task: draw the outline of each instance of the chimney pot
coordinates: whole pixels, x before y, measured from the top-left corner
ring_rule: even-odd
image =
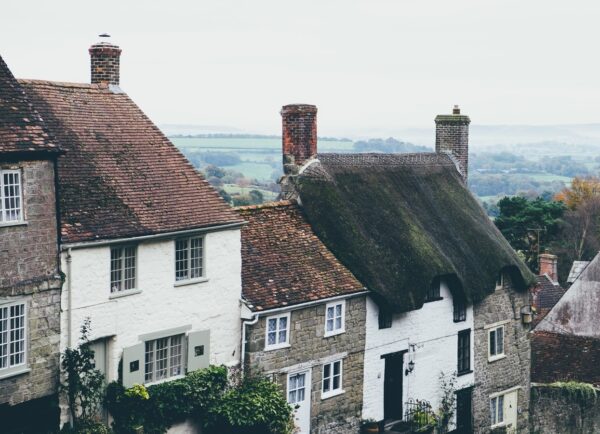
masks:
[[[120,77],[120,58],[121,50],[118,46],[106,41],[102,41],[93,45],[89,48],[89,52],[91,60],[91,84],[98,84],[119,85]],[[101,39],[111,37],[107,34],[100,34]]]
[[[281,111],[282,121],[282,147],[284,170],[284,174],[291,174],[294,170],[293,166],[299,167],[307,160],[317,154],[317,106],[306,104],[292,104],[283,106]]]
[[[458,105],[454,105],[453,110],[453,114],[458,115],[456,114],[460,114],[460,109]]]

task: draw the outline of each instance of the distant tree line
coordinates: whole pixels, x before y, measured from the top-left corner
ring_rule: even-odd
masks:
[[[600,251],[600,177],[579,177],[574,179],[570,188],[566,188],[552,197],[541,197],[530,199],[520,196],[506,197],[498,202],[498,215],[494,222],[514,249],[522,256],[532,271],[538,273],[538,252],[549,251],[559,256],[559,280],[564,283],[574,260],[590,260]]]
[[[386,139],[371,139],[364,141],[358,141],[354,143],[353,147],[356,152],[370,152],[393,153],[405,153],[428,152],[433,151],[429,147],[417,145],[407,142],[403,142],[390,137]]]

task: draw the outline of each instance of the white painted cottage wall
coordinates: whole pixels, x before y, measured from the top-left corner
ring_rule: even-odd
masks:
[[[439,382],[440,371],[449,374],[457,371],[457,357],[458,332],[469,328],[473,333],[473,306],[467,306],[466,321],[454,323],[453,318],[453,303],[451,293],[443,282],[440,289],[442,300],[425,303],[421,309],[394,315],[391,329],[379,329],[378,315],[380,310],[372,299],[367,299],[365,356],[364,363],[363,418],[384,419],[384,395],[385,361],[381,356],[387,354],[408,350],[410,345],[415,344],[415,351],[407,353],[404,359],[406,370],[409,359],[415,360],[414,371],[403,378],[403,403],[410,398],[428,400],[432,405],[434,410],[438,409],[441,397]],[[474,384],[474,377],[472,373],[458,377],[457,390]],[[473,370],[473,335],[471,334],[471,366]]]
[[[137,255],[137,287],[142,292],[122,297],[110,299],[110,246],[106,246],[72,249],[71,273],[67,275],[62,294],[63,310],[61,332],[61,349],[65,348],[68,341],[67,330],[68,287],[71,280],[73,311],[72,309],[73,345],[79,340],[79,328],[87,316],[91,319],[92,339],[113,336],[109,348],[107,375],[109,381],[116,380],[118,373],[118,364],[122,354],[122,349],[140,342],[139,335],[190,325],[192,330],[210,330],[210,364],[236,365],[240,358],[241,327],[240,316],[241,277],[241,242],[239,229],[206,233],[205,238],[205,264],[208,281],[175,287],[174,269],[175,253],[174,240],[145,241],[138,244]],[[66,251],[61,256],[63,270],[67,272]]]

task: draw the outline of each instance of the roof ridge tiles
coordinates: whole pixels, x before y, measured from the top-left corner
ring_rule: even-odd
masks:
[[[239,206],[233,208],[237,211],[249,211],[267,209],[288,207],[297,205],[297,202],[294,200],[282,200],[278,201],[274,201],[266,202],[260,204]]]

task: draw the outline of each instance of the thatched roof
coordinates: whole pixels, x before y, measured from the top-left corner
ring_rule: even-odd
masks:
[[[445,154],[420,153],[416,154],[319,154],[313,162],[304,168],[296,182],[302,206],[315,232],[344,265],[384,303],[392,310],[400,312],[418,309],[423,305],[427,289],[441,278],[447,280],[454,294],[470,301],[479,301],[494,290],[497,276],[501,269],[509,273],[517,289],[524,289],[535,282],[535,278],[516,254],[463,183],[451,157]]]

